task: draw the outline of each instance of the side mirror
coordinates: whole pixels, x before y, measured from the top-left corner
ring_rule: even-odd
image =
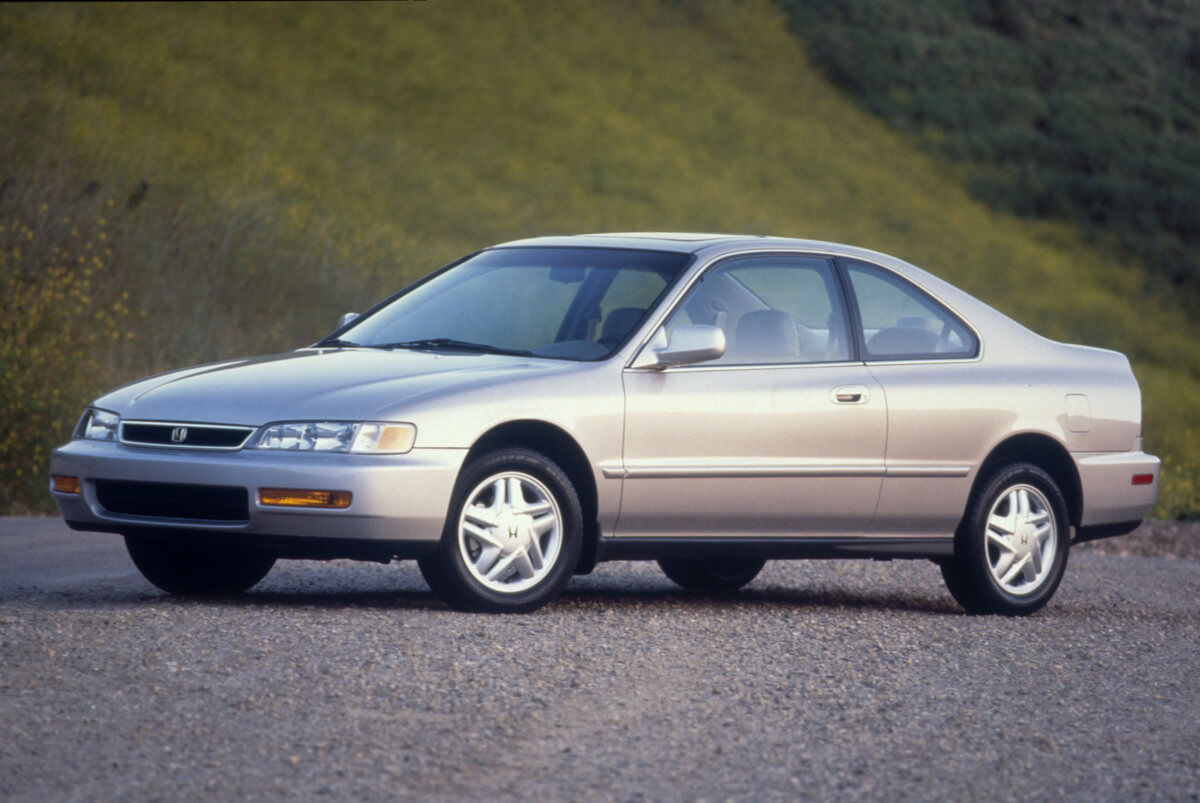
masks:
[[[360,317],[359,313],[349,312],[341,316],[334,331],[337,331],[347,326]]]
[[[676,329],[668,339],[665,330],[660,329],[643,350],[632,367],[639,368],[661,369],[671,366],[692,364],[716,359],[724,355],[726,347],[725,332],[719,327],[707,325],[684,325]]]

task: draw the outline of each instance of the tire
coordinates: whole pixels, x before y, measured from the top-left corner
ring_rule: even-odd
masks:
[[[735,592],[753,580],[765,565],[765,560],[758,559],[708,560],[690,560],[660,559],[658,564],[667,577],[682,587],[691,591],[709,594],[729,594]]]
[[[418,558],[417,562],[420,573],[434,595],[442,599],[447,599],[450,592],[446,572],[439,552],[435,554]]]
[[[263,579],[274,565],[276,557],[268,552],[258,549],[233,545],[188,542],[168,536],[161,537],[126,534],[125,541],[127,550],[134,563],[144,577],[156,587],[175,595],[226,595],[242,593]]]
[[[978,614],[1028,615],[1042,608],[1054,594],[1065,572],[1070,544],[1070,524],[1064,497],[1053,479],[1043,469],[1028,463],[1006,464],[992,472],[969,503],[967,513],[956,536],[954,557],[942,563],[942,575],[951,594],[968,612]]]
[[[500,613],[516,613],[536,610],[559,594],[573,575],[582,548],[582,508],[573,483],[557,464],[538,452],[521,448],[506,448],[482,455],[465,466],[456,485],[437,553],[418,561],[423,575],[435,593],[456,609]]]

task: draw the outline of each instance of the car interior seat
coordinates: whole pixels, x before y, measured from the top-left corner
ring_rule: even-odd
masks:
[[[917,355],[934,353],[937,348],[938,334],[924,327],[908,326],[894,326],[878,330],[867,342],[867,348],[871,355],[878,356],[905,354]]]
[[[779,310],[755,310],[743,314],[738,320],[735,339],[736,358],[769,362],[784,362],[798,359],[800,354],[799,336],[796,325],[787,313]]]

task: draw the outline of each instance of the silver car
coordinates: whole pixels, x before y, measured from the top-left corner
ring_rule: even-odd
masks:
[[[1029,614],[1047,603],[1063,576],[1070,544],[1132,531],[1156,502],[1160,460],[1142,452],[1140,393],[1127,359],[1120,353],[1048,341],[950,284],[896,258],[846,245],[783,238],[684,234],[610,234],[522,240],[480,251],[429,275],[310,346],[293,352],[187,368],[135,382],[98,398],[84,414],[70,443],[53,452],[50,490],[70,527],[119,533],[146,579],[171,593],[231,593],[249,589],[281,558],[415,559],[433,591],[457,608],[529,612],[604,559],[655,559],[669,578],[692,591],[727,594],[751,581],[769,558],[919,558],[937,561],[952,595],[971,613]]]

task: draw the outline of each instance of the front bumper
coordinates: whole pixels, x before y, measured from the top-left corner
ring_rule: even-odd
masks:
[[[50,492],[66,522],[75,529],[124,532],[146,530],[192,532],[233,538],[282,537],[331,541],[418,542],[433,544],[441,537],[452,490],[467,449],[415,449],[403,456],[326,454],[245,450],[222,453],[136,447],[108,442],[76,440],[52,452],[50,474],[79,477],[82,491],[77,494]],[[246,523],[207,522],[202,520],[125,515],[106,510],[97,497],[95,481],[106,480],[241,487],[249,494],[249,514]],[[259,487],[350,491],[352,502],[346,509],[283,508],[263,506],[257,501]]]
[[[1157,501],[1161,466],[1159,458],[1136,450],[1122,453],[1076,453],[1072,455],[1078,470],[1082,495],[1082,528],[1139,522],[1146,517]],[[1152,475],[1152,482],[1141,485],[1132,485],[1134,475]]]

